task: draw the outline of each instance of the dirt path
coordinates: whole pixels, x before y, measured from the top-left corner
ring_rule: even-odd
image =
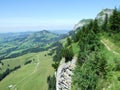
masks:
[[[37,63],[35,67],[34,72],[36,72],[40,63],[39,57],[37,55]]]
[[[113,50],[102,40],[101,41],[106,47],[109,51],[113,51],[111,52],[115,54],[119,54],[119,53]]]

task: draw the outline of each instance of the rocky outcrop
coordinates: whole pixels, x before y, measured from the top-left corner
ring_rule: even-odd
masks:
[[[74,70],[76,61],[76,57],[75,56],[72,60],[66,63],[65,64],[65,59],[63,58],[60,63],[60,64],[56,73],[56,90],[70,90],[71,86],[73,72],[72,71]]]
[[[92,19],[84,19],[80,20],[77,24],[76,23],[73,29],[73,30],[77,30],[76,29],[84,26],[85,25],[89,24]]]
[[[99,12],[95,18],[96,19],[97,19],[99,24],[101,25],[103,22],[107,13],[108,17],[110,17],[112,15],[113,11],[113,9],[103,9],[100,13]],[[74,31],[78,28],[80,28],[84,26],[85,25],[89,24],[91,20],[94,20],[92,19],[82,19],[84,20],[80,20],[77,24],[76,23],[73,29]]]
[[[109,18],[112,14],[113,13],[113,9],[104,9],[99,13],[97,14],[96,19],[104,19],[106,14],[107,14]]]
[[[107,14],[109,18],[112,14],[113,13],[113,9],[104,9],[99,13],[97,14],[96,18],[99,22],[100,25],[103,23],[106,15]]]

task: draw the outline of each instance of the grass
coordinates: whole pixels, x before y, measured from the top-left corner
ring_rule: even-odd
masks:
[[[36,57],[33,57],[37,54],[33,53],[30,54],[27,54],[16,58],[6,59],[1,61],[5,64],[3,65],[0,64],[0,68],[3,70],[0,70],[0,72],[2,72],[6,70],[8,68],[12,69],[16,66],[20,65],[23,66],[25,62],[29,60],[32,60]],[[9,65],[9,66],[8,67],[8,65]]]
[[[105,39],[102,39],[110,48],[118,53],[120,53],[120,47],[119,47],[113,43],[111,43],[113,42],[108,39],[104,38]]]
[[[108,39],[104,38],[102,38],[102,41],[104,41],[106,45],[111,49],[109,51],[107,48],[105,49],[104,50],[106,57],[107,55],[107,60],[108,64],[112,66],[114,69],[115,63],[115,61],[113,61],[117,58],[120,62],[120,50],[119,52],[120,48]],[[102,79],[103,84],[102,85],[104,84],[106,86],[102,87],[105,89],[103,90],[120,90],[120,80],[119,82],[118,77],[120,77],[120,71],[112,71],[110,76],[109,77],[107,81],[103,80]],[[114,53],[115,52],[117,53]]]
[[[61,39],[60,42],[60,44],[61,42],[63,46],[65,46],[67,38],[63,38],[65,39]]]
[[[107,89],[110,90],[120,90],[120,81],[118,79],[118,75],[120,78],[120,72],[113,72],[112,80],[110,86],[111,84],[111,87]]]
[[[116,71],[112,70],[112,71],[107,73],[109,73],[109,76],[106,76],[109,78],[105,79],[101,79],[100,77],[98,84],[98,86],[97,86],[99,90],[120,90],[120,80],[119,82],[117,78],[118,78],[119,75],[120,77],[120,71]],[[103,48],[106,58],[107,56],[107,60],[109,67],[113,69],[115,66],[115,60],[114,62],[115,58],[118,58],[119,62],[120,60],[120,55],[116,54],[111,51],[109,51],[106,47],[104,50]]]
[[[120,71],[112,71],[111,73],[110,71],[110,76],[108,76],[108,79],[104,80],[106,79],[101,79],[101,77],[98,81],[98,85],[97,86],[98,90],[120,90],[120,80],[119,82],[118,77],[120,77]],[[110,50],[107,49],[105,45],[105,48],[103,49],[105,56],[106,56],[109,67],[114,68],[115,66],[115,61],[113,61],[117,58],[120,62],[120,47],[119,47],[112,42],[108,39],[105,38],[105,37],[101,39],[103,40],[101,41],[104,41],[106,45],[110,48]],[[73,48],[73,52],[77,54],[79,51],[79,46],[78,48],[77,43],[74,43],[72,44]],[[75,88],[76,86],[72,84],[71,90],[77,90]],[[113,53],[116,52],[118,53]]]
[[[51,65],[53,63],[52,58],[51,56],[45,56],[45,54],[49,53],[45,51],[46,52],[36,53],[38,54],[33,54],[33,57],[30,58],[33,58],[34,56],[35,59],[36,60],[31,63],[27,65],[23,65],[21,68],[14,72],[13,72],[0,82],[0,90],[9,90],[8,86],[11,85],[15,86],[10,89],[11,90],[16,90],[14,89],[21,90],[47,90],[48,87],[47,82],[47,78],[49,75],[53,75],[54,71],[54,70]],[[21,62],[19,61],[21,61],[20,57],[18,60],[17,59],[15,60]],[[24,55],[23,57],[25,57]]]
[[[78,45],[78,43],[72,43],[73,52],[75,55],[79,53],[80,49]]]

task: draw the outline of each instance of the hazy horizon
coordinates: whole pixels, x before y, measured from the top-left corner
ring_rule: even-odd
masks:
[[[83,19],[92,18],[92,19],[103,9],[107,8],[114,9],[115,6],[117,6],[118,8],[119,0],[116,0],[112,1],[106,0],[103,2],[100,0],[96,0],[90,1],[86,0],[82,1],[74,0],[75,1],[65,0],[43,0],[45,1],[37,0],[18,0],[20,1],[12,0],[4,0],[0,1],[0,32],[22,32],[31,31],[48,30],[72,30],[74,26],[79,20]]]
[[[8,31],[6,32],[7,31],[3,32],[5,31],[1,32],[0,30],[0,34],[11,33],[19,33],[32,32],[37,32],[45,30],[45,29],[41,30],[31,30],[25,31],[27,30],[23,31],[25,30],[17,31],[18,30],[14,31]],[[60,35],[62,33],[63,34],[72,30],[46,30],[48,31],[56,33],[54,32],[60,32]]]

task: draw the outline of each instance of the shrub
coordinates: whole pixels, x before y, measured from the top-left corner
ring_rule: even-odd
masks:
[[[62,56],[65,57],[65,62],[71,61],[74,55],[72,48],[72,47],[68,48],[64,48],[62,51]]]
[[[30,61],[27,61],[23,64],[26,65],[32,62],[32,60],[28,60]]]

